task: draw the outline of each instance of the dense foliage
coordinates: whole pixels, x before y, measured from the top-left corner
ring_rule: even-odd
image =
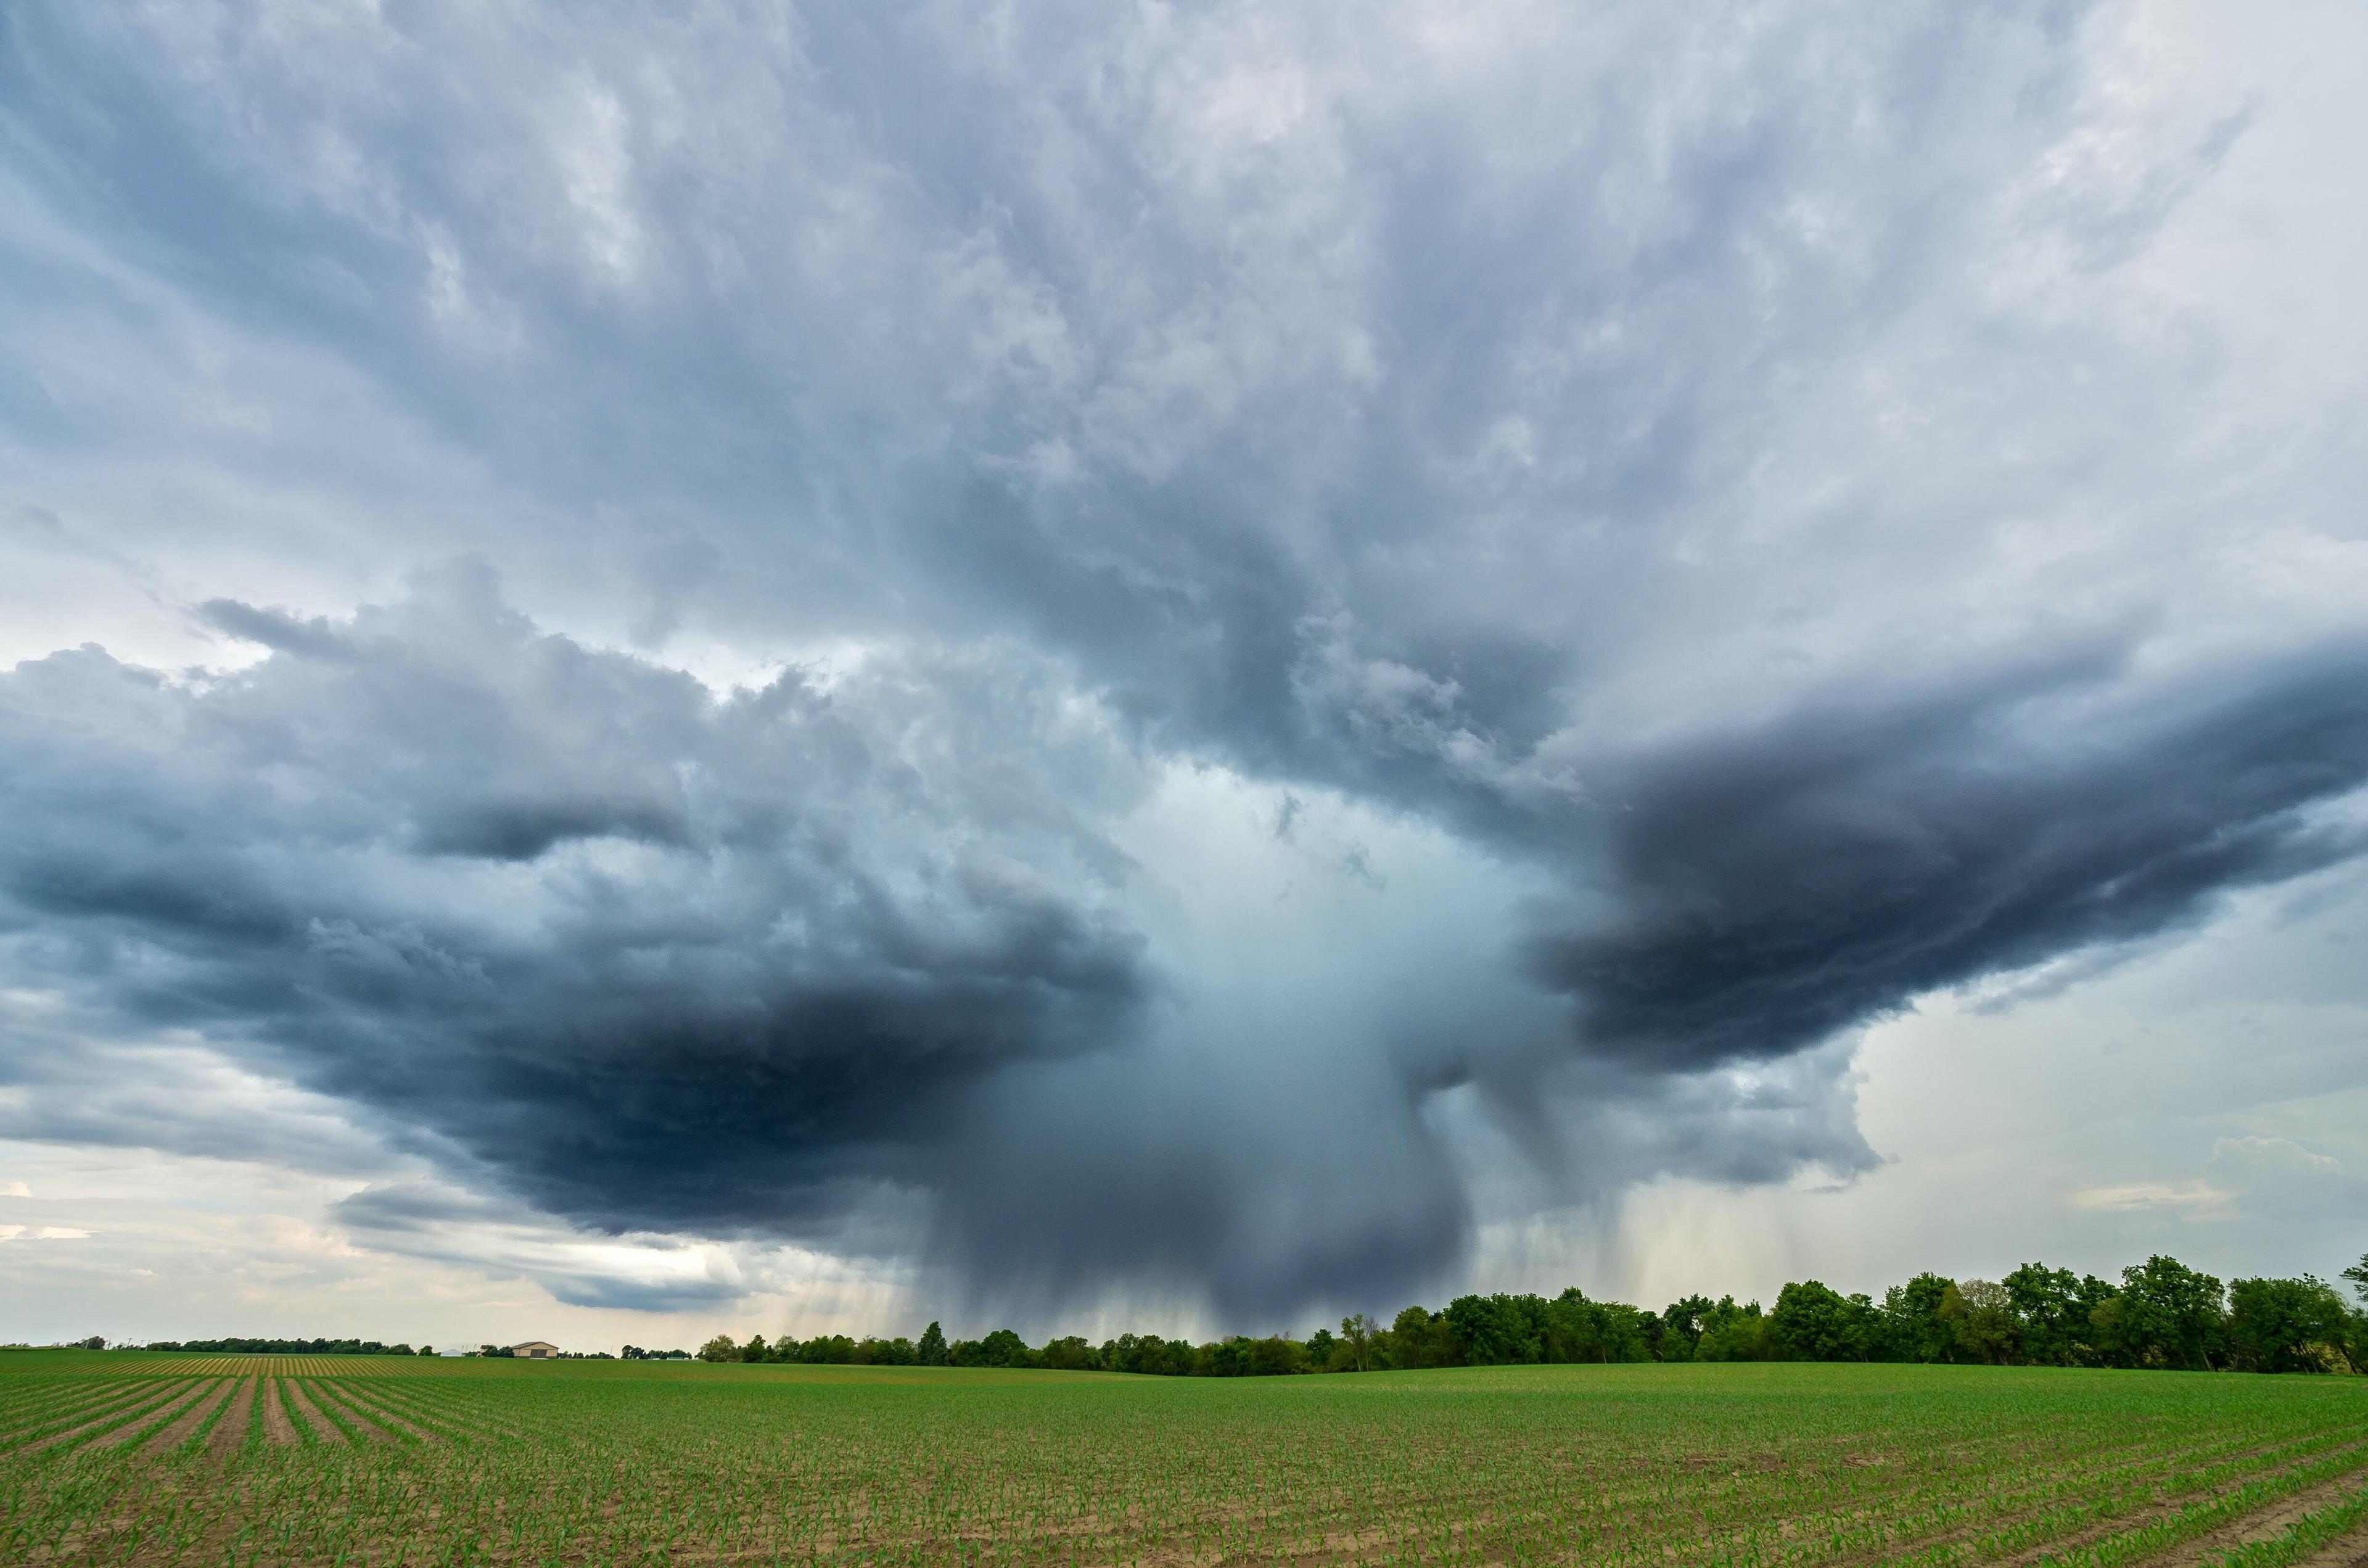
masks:
[[[1031,1347],[1008,1328],[972,1340],[949,1341],[934,1322],[917,1342],[905,1337],[712,1338],[698,1354],[711,1361],[1042,1369],[1224,1377],[1516,1364],[1726,1361],[1804,1361],[2021,1365],[2344,1373],[2368,1366],[2368,1318],[2317,1278],[2238,1279],[2229,1286],[2160,1255],[2123,1269],[2119,1282],[2030,1263],[1994,1282],[1922,1274],[1874,1298],[1842,1294],[1814,1279],[1785,1284],[1772,1307],[1691,1295],[1656,1313],[1622,1303],[1592,1301],[1574,1287],[1553,1300],[1529,1294],[1464,1295],[1437,1312],[1410,1305],[1385,1326],[1359,1315],[1308,1336],[1232,1337],[1204,1344],[1124,1333],[1098,1346],[1071,1335]],[[2368,1257],[2346,1274],[2368,1299]]]

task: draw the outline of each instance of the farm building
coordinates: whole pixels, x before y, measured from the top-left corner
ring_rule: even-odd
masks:
[[[541,1341],[530,1341],[510,1346],[513,1356],[521,1358],[554,1358],[559,1353],[557,1346]]]

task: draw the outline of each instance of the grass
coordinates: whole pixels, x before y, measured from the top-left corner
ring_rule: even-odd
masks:
[[[159,1356],[80,1352],[0,1358],[0,1434],[171,1421],[170,1384],[261,1373],[245,1442],[142,1454],[138,1438],[94,1451],[83,1440],[0,1449],[0,1562],[36,1563],[324,1564],[324,1568],[696,1562],[894,1565],[1206,1564],[1275,1561],[1384,1564],[1650,1564],[2294,1563],[2359,1546],[2368,1524],[2368,1380],[1905,1367],[1702,1366],[1509,1369],[1242,1381],[885,1369]],[[331,1427],[319,1435],[287,1401],[299,1377]],[[265,1400],[279,1401],[295,1440],[264,1428]]]

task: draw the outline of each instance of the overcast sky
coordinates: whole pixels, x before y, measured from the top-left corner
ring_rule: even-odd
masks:
[[[928,5],[33,4],[0,9],[0,1338],[283,1334],[689,1346],[712,1331],[1274,1331],[1481,1289],[1583,1289],[1634,1300],[1997,1273],[2031,1259],[2107,1272],[2159,1249],[2222,1274],[2333,1272],[2368,1244],[2368,334],[2365,11],[2308,4]]]

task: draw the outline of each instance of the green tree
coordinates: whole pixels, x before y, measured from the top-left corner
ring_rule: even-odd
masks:
[[[1370,1369],[1372,1340],[1376,1326],[1363,1312],[1360,1312],[1343,1319],[1341,1323],[1341,1339],[1348,1346],[1353,1358],[1354,1369],[1360,1372]]]
[[[1308,1352],[1305,1345],[1278,1334],[1262,1339],[1241,1341],[1244,1375],[1270,1376],[1297,1374],[1310,1370]]]
[[[2072,1271],[2034,1263],[2022,1265],[2001,1279],[2021,1336],[2021,1358],[2034,1365],[2087,1366],[2100,1360],[2093,1318],[2098,1309],[2119,1293],[2115,1286],[2093,1275],[2076,1276]]]
[[[1537,1313],[1540,1328],[1540,1359],[1550,1363],[1597,1362],[1628,1358],[1612,1356],[1606,1335],[1611,1324],[1603,1306],[1589,1300],[1574,1286],[1552,1301],[1539,1303]]]
[[[1781,1290],[1767,1324],[1777,1352],[1792,1359],[1820,1361],[1858,1361],[1867,1359],[1873,1336],[1875,1310],[1866,1296],[1844,1297],[1817,1280],[1787,1283]]]
[[[739,1358],[739,1349],[730,1335],[720,1333],[704,1344],[698,1353],[699,1359],[712,1363],[736,1361]],[[485,1352],[490,1355],[492,1347],[488,1346]]]
[[[2343,1347],[2352,1327],[2352,1314],[2333,1287],[2309,1275],[2293,1279],[2251,1278],[2234,1281],[2229,1288],[2227,1334],[2232,1364],[2239,1369],[2271,1373],[2351,1370]]]
[[[947,1342],[939,1323],[932,1320],[918,1342],[917,1352],[920,1364],[933,1367],[946,1365],[948,1351]]]
[[[1033,1363],[1048,1369],[1066,1370],[1101,1369],[1099,1350],[1080,1336],[1072,1335],[1050,1340],[1034,1359]]]
[[[2020,1359],[2021,1332],[2008,1290],[2001,1284],[1976,1278],[1954,1282],[1944,1294],[1939,1315],[1949,1326],[1964,1358],[1979,1364],[2006,1365]]]
[[[1944,1363],[1957,1358],[1957,1341],[1951,1325],[1941,1317],[1941,1307],[1955,1281],[1928,1271],[1886,1290],[1879,1330],[1879,1357],[1884,1359],[1920,1363]]]
[[[749,1363],[760,1363],[768,1359],[768,1347],[763,1335],[752,1335],[749,1341],[739,1349],[738,1360]]]
[[[2222,1283],[2215,1278],[2189,1268],[2165,1255],[2154,1255],[2143,1264],[2123,1268],[2122,1291],[2092,1314],[2103,1351],[2116,1365],[2208,1370],[2226,1357]]]
[[[1589,1358],[1601,1362],[1643,1362],[1652,1359],[1654,1341],[1662,1327],[1658,1315],[1622,1302],[1587,1302],[1586,1308],[1595,1332],[1594,1354]],[[1577,1294],[1574,1291],[1565,1292],[1565,1297]]]
[[[2368,1254],[2363,1254],[2359,1262],[2342,1270],[2342,1277],[2351,1281],[2364,1303],[2368,1303]]]
[[[1694,1358],[1696,1348],[1717,1304],[1699,1294],[1693,1294],[1668,1305],[1660,1315],[1661,1332],[1658,1336],[1660,1358],[1666,1361],[1687,1361]]]
[[[1417,1304],[1404,1309],[1394,1321],[1389,1334],[1394,1366],[1407,1369],[1435,1368],[1460,1365],[1463,1356],[1452,1326],[1444,1314],[1435,1316]]]
[[[979,1344],[979,1365],[1009,1368],[1027,1368],[1032,1363],[1030,1349],[1015,1332],[1007,1328],[991,1332]]]
[[[1525,1332],[1537,1342],[1538,1358],[1548,1363],[1644,1361],[1652,1358],[1652,1347],[1664,1327],[1657,1316],[1621,1303],[1593,1301],[1573,1286],[1550,1301],[1531,1295],[1515,1299],[1533,1325]]]
[[[1146,1335],[1138,1339],[1134,1350],[1134,1370],[1152,1375],[1169,1376],[1185,1376],[1193,1372],[1196,1358],[1195,1348],[1186,1341],[1167,1341],[1156,1335]]]
[[[1487,1296],[1469,1295],[1453,1300],[1440,1317],[1452,1332],[1463,1363],[1474,1366],[1536,1363],[1543,1358],[1543,1304],[1536,1297],[1501,1294]]]
[[[1767,1321],[1756,1301],[1738,1307],[1731,1296],[1723,1297],[1705,1316],[1702,1333],[1694,1348],[1694,1358],[1709,1362],[1759,1361],[1775,1358],[1775,1348]]]

